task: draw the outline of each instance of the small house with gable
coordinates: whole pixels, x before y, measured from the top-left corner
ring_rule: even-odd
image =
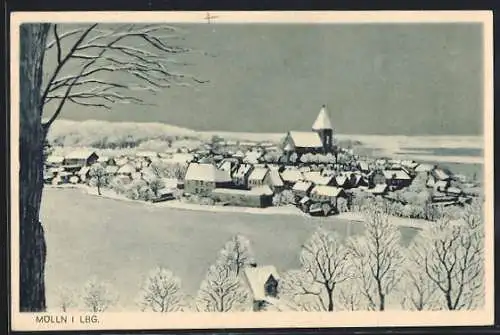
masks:
[[[267,176],[269,172],[269,169],[264,167],[255,167],[251,173],[248,178],[248,185],[250,188],[264,185]]]
[[[208,196],[216,187],[227,187],[231,185],[232,181],[229,172],[222,170],[211,164],[190,163],[188,167],[184,181],[184,189],[185,193],[202,195],[203,196]]]
[[[269,305],[273,305],[273,300],[278,298],[280,277],[275,267],[271,265],[264,266],[251,266],[244,269],[244,276],[251,293],[253,302],[253,311],[261,311]]]
[[[77,150],[72,152],[65,156],[63,164],[67,167],[74,166],[82,167],[83,166],[89,166],[93,164],[98,160],[99,156],[94,151],[88,150]]]
[[[347,198],[345,191],[341,188],[332,186],[328,186],[316,185],[310,192],[309,197],[315,202],[325,202],[330,203],[336,207],[337,207],[337,201],[339,197]]]

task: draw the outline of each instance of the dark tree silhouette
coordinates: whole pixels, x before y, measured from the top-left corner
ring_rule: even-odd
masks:
[[[144,25],[129,24],[117,25],[102,25],[97,24],[64,26],[53,24],[23,24],[20,28],[20,157],[19,185],[20,189],[20,311],[45,311],[45,298],[44,271],[46,252],[43,228],[39,215],[43,186],[43,149],[48,131],[67,103],[106,109],[111,109],[114,103],[125,103],[148,104],[144,101],[145,93],[154,94],[174,85],[188,86],[203,82],[194,77],[171,71],[174,64],[182,66],[173,56],[193,51],[187,48],[170,45],[169,41],[179,37],[179,29],[162,24]],[[54,69],[48,69],[44,61],[48,58],[56,58]],[[43,121],[44,115],[51,115]]]

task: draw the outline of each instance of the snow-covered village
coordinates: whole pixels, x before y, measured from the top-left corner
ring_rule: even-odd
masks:
[[[21,56],[19,172],[19,177],[21,312],[82,313],[127,312],[150,313],[193,313],[193,320],[205,313],[248,312],[251,319],[269,316],[266,312],[304,312],[304,319],[318,312],[374,311],[391,321],[386,311],[481,311],[488,305],[486,260],[491,189],[488,138],[481,115],[484,94],[481,25],[357,24],[266,23],[144,24],[79,23],[22,24],[21,35],[28,39]],[[280,324],[287,313],[276,313],[272,320]]]
[[[47,145],[44,180],[48,188],[79,188],[99,197],[147,203],[160,208],[214,212],[225,212],[257,214],[289,214],[338,218],[349,221],[352,226],[374,218],[374,229],[386,229],[394,234],[386,225],[407,229],[428,230],[443,219],[458,222],[463,215],[477,216],[481,194],[481,183],[474,177],[456,174],[438,164],[381,157],[360,156],[354,149],[339,146],[327,108],[324,104],[312,124],[310,132],[288,131],[279,142],[265,141],[235,141],[214,135],[210,140],[195,148],[182,147],[161,151],[136,151],[132,154],[111,156],[101,154],[99,150],[81,149],[70,151],[65,156],[52,154],[62,149]],[[291,299],[278,299],[278,281],[280,274],[274,265],[256,263],[250,251],[250,241],[238,233],[226,245],[220,256],[230,263],[235,260],[236,273],[244,277],[248,287],[254,311],[269,310],[334,310],[325,303],[321,286],[317,290],[317,300],[309,298],[310,293],[297,293],[299,283],[285,281],[285,291],[294,292]],[[313,234],[311,245],[317,257],[339,257],[336,243],[325,231],[321,230]],[[349,268],[346,261],[320,281],[327,290],[337,281],[335,274],[347,280],[349,274],[336,272]],[[405,307],[421,309],[438,305],[429,294],[427,302],[405,301]],[[156,269],[153,275],[157,280],[173,280],[172,274],[163,269]],[[343,296],[343,308],[361,309],[359,300],[354,306],[353,297]],[[166,307],[153,301],[149,303],[154,310],[187,308],[179,302],[172,307]],[[209,305],[208,310],[232,310],[229,306],[243,298],[235,293],[234,301],[225,307]],[[377,219],[376,208],[396,220]],[[370,309],[385,309],[385,302],[379,300],[379,305],[366,305]],[[395,235],[385,240],[391,253],[391,243],[399,239]],[[333,305],[333,292],[325,294]],[[366,218],[366,212],[375,210],[372,218]],[[169,297],[164,303],[173,304]],[[335,248],[321,251],[322,247]],[[371,236],[378,240],[381,236]]]
[[[322,106],[310,132],[289,131],[280,143],[229,141],[216,136],[209,142],[197,148],[181,148],[160,152],[146,151],[127,156],[105,156],[88,149],[69,152],[67,156],[47,155],[44,180],[49,185],[80,184],[95,188],[99,194],[108,189],[129,199],[156,202],[177,200],[203,205],[254,207],[261,208],[272,206],[293,205],[312,215],[333,215],[360,207],[366,198],[386,199],[392,213],[397,216],[434,220],[436,207],[462,207],[480,194],[479,183],[467,177],[439,167],[438,164],[420,163],[413,160],[397,160],[384,157],[361,157],[351,150],[336,145],[332,125],[326,106]]]

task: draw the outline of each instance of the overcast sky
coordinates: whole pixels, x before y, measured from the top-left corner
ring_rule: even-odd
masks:
[[[283,132],[289,130],[309,130],[322,104],[327,104],[335,132],[346,134],[482,134],[483,85],[482,68],[482,30],[479,24],[382,24],[294,25],[248,24],[244,25],[214,24],[183,25],[187,32],[184,44],[206,51],[209,55],[188,56],[193,65],[182,70],[211,81],[195,90],[188,88],[172,88],[157,96],[149,98],[157,105],[152,107],[119,104],[111,111],[67,105],[60,116],[71,120],[98,119],[117,121],[161,122],[199,130],[215,130],[257,132]]]

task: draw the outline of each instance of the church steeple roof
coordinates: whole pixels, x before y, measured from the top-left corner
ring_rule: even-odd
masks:
[[[316,120],[315,121],[311,129],[315,131],[319,130],[328,129],[332,129],[331,121],[330,120],[327,111],[326,105],[323,105],[321,108]]]

